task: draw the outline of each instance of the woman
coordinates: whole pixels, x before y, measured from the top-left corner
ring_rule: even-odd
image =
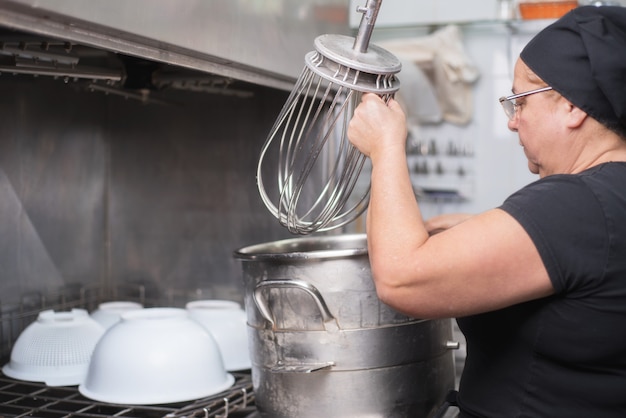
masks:
[[[349,126],[349,140],[372,160],[371,197],[367,220],[369,255],[378,295],[383,301],[408,315],[424,318],[456,317],[467,340],[467,357],[458,395],[461,417],[626,417],[626,8],[606,7],[578,7],[537,35],[522,52],[514,70],[513,95],[500,100],[509,119],[508,128],[518,133],[530,170],[541,178],[512,195],[498,208],[473,216],[443,216],[424,223],[413,193],[405,156],[406,119],[398,103],[392,100],[386,105],[377,95],[365,94]]]

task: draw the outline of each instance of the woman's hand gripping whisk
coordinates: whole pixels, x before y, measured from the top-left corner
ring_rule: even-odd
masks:
[[[407,132],[406,117],[399,103],[392,98],[385,102],[383,98],[373,93],[364,93],[361,102],[357,107],[350,122],[347,134],[350,141],[359,151],[370,158],[373,164],[379,156],[391,154],[396,156],[399,152],[405,158]]]

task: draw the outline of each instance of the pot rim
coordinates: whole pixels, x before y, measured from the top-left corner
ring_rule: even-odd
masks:
[[[233,257],[244,260],[299,260],[322,259],[336,258],[366,255],[368,254],[366,234],[346,234],[342,235],[311,237],[304,237],[292,238],[247,246],[234,251]],[[350,246],[351,241],[356,245]]]

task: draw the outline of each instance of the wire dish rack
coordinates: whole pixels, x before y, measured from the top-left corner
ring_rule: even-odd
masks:
[[[235,384],[228,390],[213,396],[186,403],[176,404],[144,406],[113,404],[95,402],[82,396],[76,387],[49,387],[42,383],[20,381],[9,378],[0,373],[0,417],[73,418],[119,417],[134,418],[182,418],[186,417],[219,418],[241,418],[254,415],[257,411],[254,407],[254,396],[250,375],[246,373],[233,373],[236,379]]]
[[[216,395],[184,403],[143,406],[104,403],[91,400],[81,395],[76,386],[51,387],[39,382],[29,382],[12,379],[0,372],[0,418],[17,417],[52,418],[112,417],[139,418],[183,418],[187,417],[214,418],[245,418],[258,416],[254,403],[254,394],[250,372],[230,372],[235,378],[235,383],[231,388]],[[91,311],[98,307],[99,303],[114,300],[136,301],[147,307],[163,305],[172,306],[184,303],[187,293],[172,290],[160,295],[155,294],[142,285],[128,285],[116,288],[114,292],[106,292],[98,286],[78,286],[69,286],[50,293],[32,292],[23,294],[18,301],[11,303],[0,300],[0,367],[8,362],[13,344],[22,331],[32,322],[37,319],[38,313],[45,309],[62,310],[80,308]]]

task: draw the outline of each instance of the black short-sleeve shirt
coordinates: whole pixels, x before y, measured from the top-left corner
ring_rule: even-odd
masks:
[[[553,175],[532,183],[509,197],[501,207],[522,225],[539,251],[555,290],[553,296],[483,314],[457,319],[467,339],[467,357],[459,391],[459,402],[463,417],[626,417],[626,163],[605,163],[575,175]]]

